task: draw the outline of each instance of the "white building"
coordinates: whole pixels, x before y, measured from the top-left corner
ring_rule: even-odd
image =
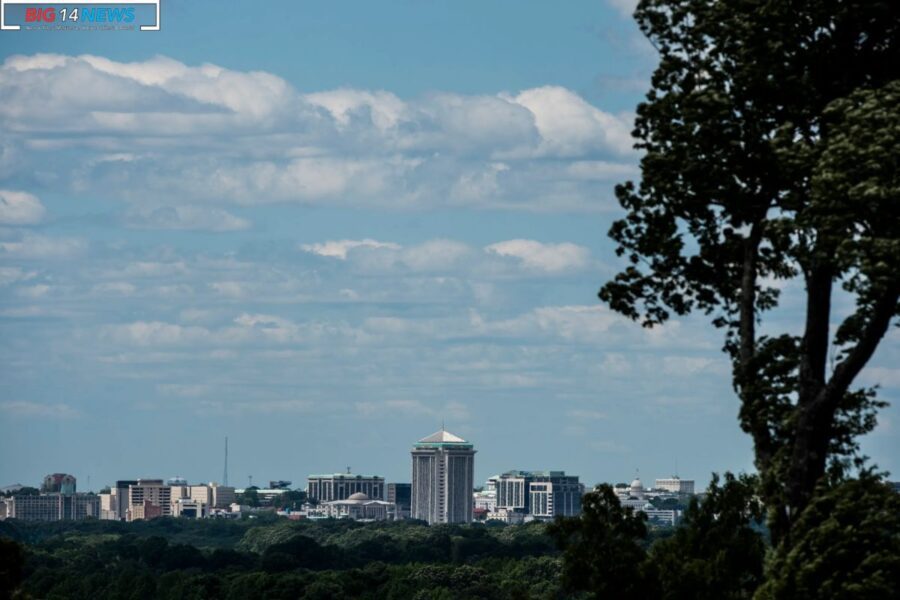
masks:
[[[327,502],[346,499],[356,493],[362,493],[371,498],[383,500],[385,496],[385,482],[383,477],[359,475],[350,473],[348,468],[348,473],[318,474],[312,474],[307,477],[307,498],[320,502]]]
[[[497,496],[496,491],[483,490],[485,491],[475,492],[473,494],[474,510],[484,510],[488,512],[493,512],[496,510],[497,502]]]
[[[500,508],[495,511],[488,513],[486,519],[490,521],[498,521],[509,524],[520,524],[524,522],[526,516],[524,512],[502,508]]]
[[[683,480],[676,476],[671,477],[673,478],[659,479],[655,479],[655,488],[676,494],[694,495],[695,484],[694,480]]]
[[[325,513],[327,517],[339,519],[350,519],[360,521],[371,521],[394,520],[396,507],[394,503],[369,498],[366,494],[359,492],[352,494],[349,498],[342,500],[337,500],[324,503]]]
[[[412,468],[411,518],[426,520],[429,524],[440,523],[469,523],[473,518],[474,460],[475,450],[471,443],[443,429],[417,441],[411,452]]]

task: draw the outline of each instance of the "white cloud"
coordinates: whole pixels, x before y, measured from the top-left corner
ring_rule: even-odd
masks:
[[[461,242],[445,239],[435,239],[408,248],[403,251],[401,259],[405,265],[414,270],[442,270],[451,268],[458,264],[467,257],[472,256],[473,250],[467,245]]]
[[[69,419],[78,417],[80,414],[78,410],[64,403],[47,404],[25,401],[2,401],[0,404],[0,412],[13,416],[42,418],[59,419]]]
[[[502,256],[514,257],[520,259],[525,266],[533,269],[552,273],[583,268],[589,263],[590,252],[587,248],[570,243],[547,244],[532,240],[522,239],[515,239],[493,244],[486,247],[486,251]]]
[[[39,223],[45,215],[45,208],[37,197],[26,192],[0,189],[0,224],[13,225],[27,225]]]
[[[0,285],[6,285],[20,281],[25,281],[33,278],[38,274],[34,272],[27,272],[18,267],[0,267]]]
[[[275,74],[256,71],[240,72],[209,64],[192,66],[164,57],[127,63],[94,56],[41,55],[8,57],[0,68],[0,127],[10,135],[3,141],[1,170],[13,164],[17,173],[45,169],[61,176],[41,183],[54,191],[88,193],[120,188],[122,200],[135,207],[126,222],[135,227],[232,231],[250,226],[244,218],[199,207],[222,202],[250,205],[278,202],[406,208],[458,205],[519,210],[606,210],[613,180],[633,174],[635,158],[629,135],[631,116],[607,113],[567,88],[548,86],[507,93],[471,95],[435,93],[405,100],[386,90],[336,89],[303,94]],[[185,203],[177,208],[146,207],[164,195],[177,197]]]
[[[627,120],[604,112],[594,107],[572,91],[558,86],[545,86],[524,91],[515,97],[515,101],[528,109],[534,114],[536,124],[542,139],[540,151],[547,154],[566,156],[579,156],[594,150],[610,150],[623,156],[632,153],[631,125]]]
[[[250,221],[236,216],[224,210],[220,209],[186,205],[149,208],[142,207],[130,210],[126,216],[127,225],[134,228],[147,229],[202,230],[217,232],[235,231],[248,229],[251,225]]]
[[[156,387],[162,394],[179,397],[186,397],[193,398],[207,395],[211,392],[212,386],[205,384],[160,384]]]
[[[638,0],[607,0],[605,1],[624,17],[631,18],[638,4]]]
[[[28,234],[16,240],[0,242],[0,256],[6,255],[10,257],[29,259],[55,259],[72,258],[83,253],[87,246],[83,240],[72,238],[57,238],[40,235],[32,235]]]
[[[330,91],[308,94],[304,98],[314,105],[325,108],[343,129],[349,126],[353,117],[369,119],[379,130],[386,130],[397,126],[399,122],[407,117],[409,109],[405,103],[393,94],[385,91],[370,91],[351,89],[340,89]]]
[[[18,295],[33,299],[45,296],[52,288],[45,284],[37,284],[37,285],[22,287],[17,290]]]
[[[454,401],[434,406],[417,400],[397,399],[382,401],[363,401],[354,403],[357,414],[363,417],[370,418],[374,417],[389,418],[416,416],[422,416],[456,422],[468,421],[471,417],[467,405]]]
[[[115,342],[143,346],[168,345],[203,341],[209,338],[209,331],[204,328],[193,326],[186,326],[156,321],[138,321],[127,324],[113,325],[105,327],[105,334]]]
[[[348,252],[356,248],[384,248],[398,250],[402,247],[398,244],[389,242],[382,242],[372,239],[367,238],[360,240],[346,240],[327,241],[323,243],[307,244],[300,245],[302,250],[322,256],[336,258],[343,260],[347,259]]]
[[[603,412],[595,410],[579,409],[574,409],[566,412],[568,417],[578,420],[604,420],[608,418],[607,414]]]
[[[107,295],[130,296],[137,290],[136,286],[130,283],[121,281],[114,282],[108,282],[96,285],[92,287],[93,292],[99,295]]]

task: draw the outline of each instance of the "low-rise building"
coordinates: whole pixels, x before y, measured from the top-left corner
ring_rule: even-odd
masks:
[[[324,503],[325,513],[329,518],[344,519],[350,519],[360,521],[371,521],[394,520],[396,507],[393,503],[370,498],[364,493],[359,492],[352,494],[349,498],[342,500],[337,500]]]
[[[98,496],[91,494],[74,493],[72,494],[50,493],[37,495],[19,495],[8,498],[6,502],[7,512],[7,518],[34,521],[47,521],[78,520],[90,517],[99,519],[100,511],[100,500]]]
[[[655,489],[662,490],[676,494],[693,495],[694,493],[695,484],[694,480],[686,480],[680,479],[677,475],[670,478],[658,479],[655,480]]]
[[[312,474],[308,476],[307,497],[311,500],[319,502],[327,502],[346,499],[356,493],[362,493],[373,499],[383,500],[385,496],[385,481],[383,477],[377,476],[368,476],[348,473],[318,474]]]
[[[484,490],[473,493],[473,498],[474,510],[479,511],[485,511],[488,513],[494,512],[497,507],[497,495],[496,491],[490,490]]]

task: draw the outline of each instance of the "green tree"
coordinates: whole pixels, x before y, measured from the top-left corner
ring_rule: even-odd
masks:
[[[873,354],[897,313],[900,290],[900,228],[896,80],[900,79],[900,3],[893,0],[642,0],[635,13],[639,26],[660,54],[647,99],[637,108],[636,147],[643,152],[640,185],[629,182],[615,188],[627,216],[612,225],[610,234],[629,263],[598,295],[615,310],[650,327],[699,309],[726,331],[725,348],[733,360],[733,384],[741,399],[740,424],[752,437],[774,541],[790,543],[789,530],[828,470],[839,475],[856,451],[855,437],[873,427],[875,411],[881,406],[871,390],[852,388],[854,380]],[[779,289],[772,280],[802,278],[806,305],[801,334],[758,335],[762,314],[778,305]],[[840,286],[856,304],[849,314],[834,314],[831,301]]]
[[[563,584],[569,591],[583,591],[597,598],[635,598],[646,597],[651,590],[642,568],[646,554],[640,543],[647,536],[646,517],[643,513],[634,514],[631,508],[623,507],[611,486],[603,483],[582,498],[582,513],[578,518],[559,519],[552,524],[548,531],[563,552]]]
[[[762,535],[751,526],[762,518],[762,506],[755,494],[756,482],[754,478],[744,476],[737,478],[726,472],[723,485],[719,485],[719,478],[715,474],[702,502],[694,498],[685,512],[684,519],[673,535],[653,544],[648,559],[660,583],[663,600],[703,600],[750,599],[762,580],[765,545]]]
[[[769,566],[767,581],[755,597],[759,600],[834,600],[848,598],[900,598],[900,495],[875,477],[865,474],[857,480],[846,481],[834,486],[825,486],[804,511],[795,524],[793,532],[794,542],[791,548],[780,547]]]
[[[23,581],[25,560],[22,546],[16,542],[10,539],[0,537],[0,599],[11,598],[14,592]]]
[[[259,507],[261,503],[259,498],[258,491],[258,487],[248,487],[240,496],[240,503],[252,507]]]

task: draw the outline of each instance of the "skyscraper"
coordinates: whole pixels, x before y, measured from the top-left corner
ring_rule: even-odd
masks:
[[[472,444],[461,438],[443,429],[418,441],[412,450],[412,481],[411,518],[425,520],[430,524],[439,523],[464,523],[471,522],[473,513],[474,459],[475,451]]]

